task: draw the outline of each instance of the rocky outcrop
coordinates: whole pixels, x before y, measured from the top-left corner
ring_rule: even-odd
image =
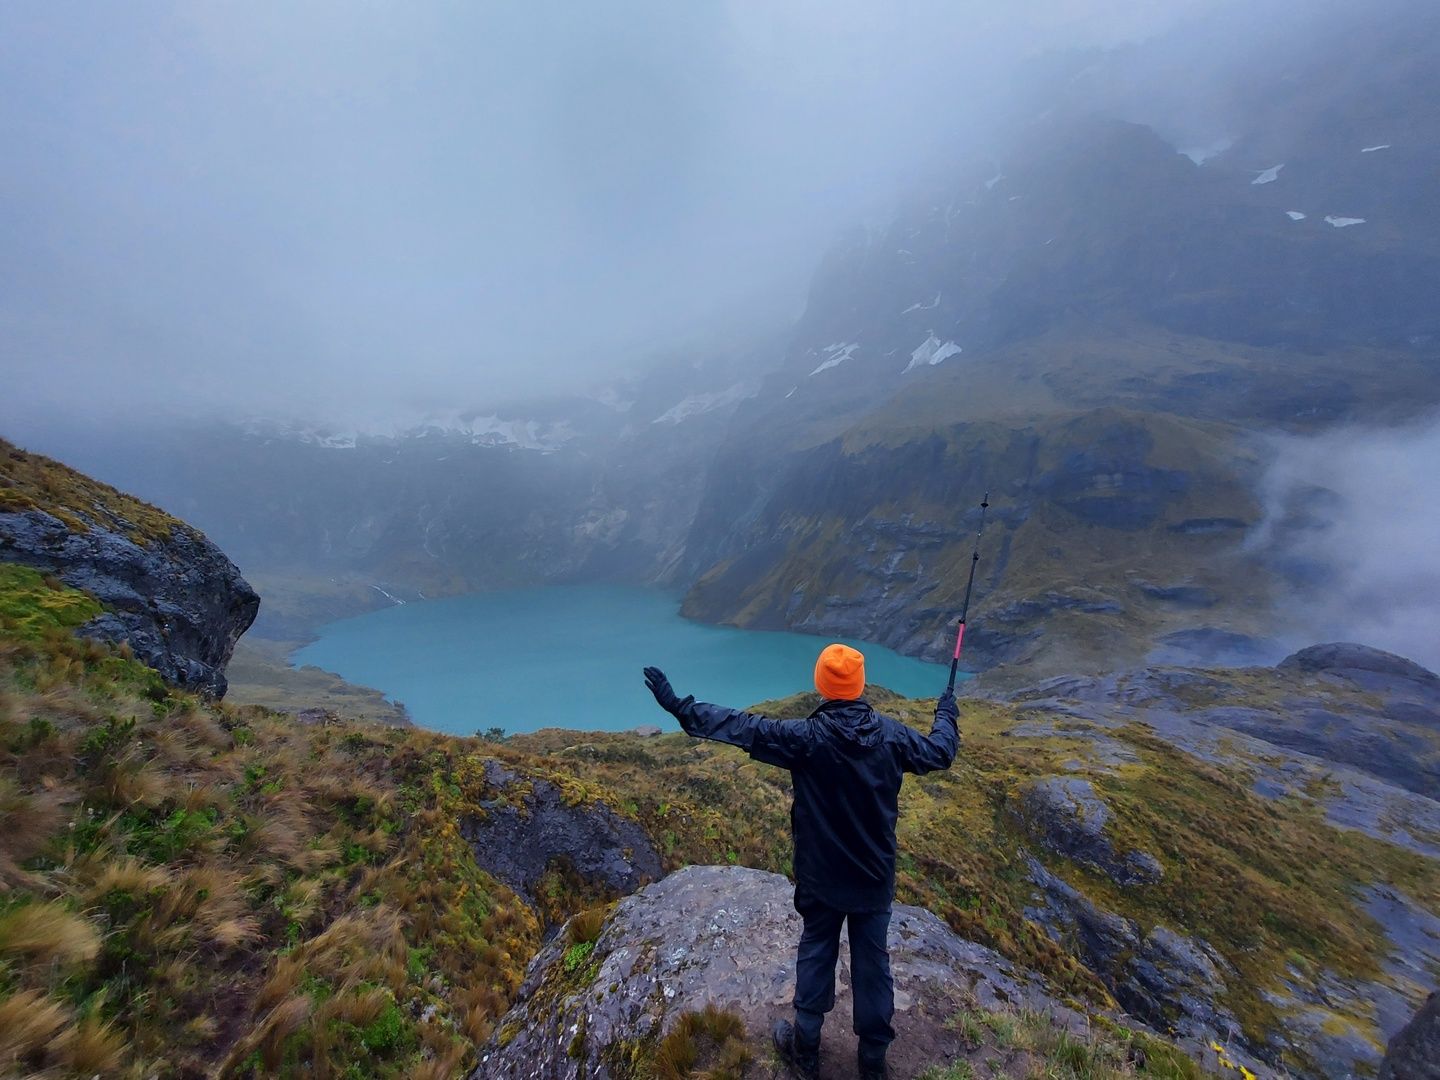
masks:
[[[1082,740],[1096,749],[1079,753],[1103,774],[1114,765],[1117,734],[1132,726],[1149,728],[1170,744],[1242,781],[1256,797],[1310,803],[1335,826],[1357,830],[1431,857],[1440,857],[1440,803],[1422,793],[1436,761],[1437,726],[1423,717],[1435,699],[1436,678],[1408,660],[1348,644],[1308,649],[1275,668],[1199,672],[1160,667],[1105,676],[1053,678],[1009,698],[1020,707],[1010,737]],[[1377,972],[1295,963],[1258,991],[1275,1022],[1260,1034],[1238,1006],[1239,974],[1202,940],[1147,923],[1108,889],[1091,889],[1086,879],[1056,860],[1026,860],[1035,893],[1025,914],[1102,976],[1126,1011],[1155,1025],[1167,1024],[1204,1042],[1208,1030],[1233,1059],[1240,1050],[1301,1075],[1342,1077],[1374,1074],[1384,1040],[1402,1026],[1419,999],[1433,988],[1440,958],[1440,920],[1420,899],[1378,879],[1359,896],[1364,912],[1386,934]],[[1103,846],[1104,804],[1084,780],[1054,777],[1021,789],[1015,812],[1041,846],[1089,870],[1099,870],[1112,853]],[[1165,847],[1166,869],[1188,853]]]
[[[1275,707],[1261,708],[1238,704],[1222,715],[1212,710],[1210,719],[1277,744],[1354,767],[1428,798],[1440,798],[1440,677],[1406,658],[1358,644],[1337,643],[1312,646],[1285,659],[1276,667],[1288,692]],[[1338,702],[1335,694],[1348,691]]]
[[[1222,1041],[1249,1064],[1253,1055],[1242,1053],[1236,1041],[1243,1037],[1239,1022],[1221,1003],[1230,971],[1224,959],[1206,943],[1159,925],[1146,932],[1135,921],[1105,910],[1029,856],[1025,857],[1027,872],[1036,889],[1033,905],[1024,913],[1058,942],[1073,943],[1087,966],[1101,976],[1127,1012],[1142,1021],[1204,1043]]]
[[[23,453],[0,441],[0,560],[21,563],[56,576],[69,585],[92,594],[107,610],[80,630],[85,636],[129,644],[136,656],[174,686],[219,698],[226,692],[225,669],[237,641],[257,616],[259,597],[224,553],[197,530],[50,460]]]
[[[1048,777],[1030,784],[1021,792],[1018,814],[1027,831],[1039,842],[1052,851],[1107,876],[1120,886],[1153,884],[1163,878],[1163,869],[1158,859],[1144,851],[1117,852],[1105,830],[1112,814],[1089,782],[1078,777]]]
[[[1431,995],[1407,1026],[1391,1040],[1377,1075],[1377,1080],[1440,1080],[1440,992]]]
[[[533,960],[515,1006],[501,1021],[491,1042],[480,1049],[480,1063],[471,1080],[604,1080],[626,1074],[633,1055],[671,1029],[681,1015],[712,1003],[738,1012],[758,1045],[775,1017],[788,1015],[794,990],[793,961],[802,923],[792,905],[793,887],[785,877],[742,867],[689,866],[619,902],[592,947],[558,937]],[[893,1075],[910,1077],[935,1060],[912,1060],[906,1056],[922,1045],[934,1050],[935,1038],[962,1003],[983,1008],[1025,1008],[1048,1012],[1058,1024],[1081,1027],[1086,1021],[993,951],[955,936],[932,912],[899,904],[891,921],[889,943],[896,993],[898,1039],[890,1054]],[[842,943],[836,1008],[825,1028],[822,1049],[827,1077],[853,1076],[854,1040],[849,1031],[848,947]]]
[[[1377,682],[1365,676],[1379,676],[1397,680],[1402,683],[1415,683],[1440,689],[1440,677],[1417,663],[1385,651],[1356,643],[1331,643],[1311,646],[1289,656],[1278,665],[1279,670],[1301,673],[1308,672],[1326,672],[1364,684]]]
[[[1360,830],[1435,858],[1440,855],[1440,677],[1404,658],[1360,645],[1321,645],[1300,651],[1274,667],[1200,672],[1159,666],[1104,676],[1063,676],[999,696],[1043,717],[1063,713],[1109,724],[1141,722],[1200,759],[1234,768],[1237,762],[1254,775],[1254,790],[1268,798],[1320,799],[1332,824]]]
[[[487,795],[478,801],[479,813],[464,817],[458,825],[462,836],[471,844],[478,864],[529,902],[535,901],[535,889],[547,872],[557,869],[579,877],[589,893],[605,898],[628,894],[663,874],[659,856],[643,828],[598,801],[570,797],[552,780],[522,775],[496,760],[483,762]]]

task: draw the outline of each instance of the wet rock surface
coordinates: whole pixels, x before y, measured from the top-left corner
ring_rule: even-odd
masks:
[[[1200,671],[1160,666],[1101,676],[1059,676],[1018,691],[995,691],[995,697],[1020,706],[1026,718],[1025,735],[1053,734],[1083,718],[1094,741],[1103,729],[1138,721],[1178,747],[1208,763],[1251,773],[1254,792],[1268,798],[1292,797],[1321,803],[1328,820],[1432,857],[1440,857],[1440,678],[1410,661],[1363,645],[1319,645],[1292,655],[1276,667]]]
[[[579,876],[594,894],[613,897],[630,893],[663,874],[660,858],[644,830],[603,803],[571,798],[552,780],[523,776],[495,759],[482,763],[489,796],[478,803],[483,813],[461,819],[458,831],[471,844],[478,864],[532,904],[535,888],[548,871],[558,868]]]
[[[1255,1049],[1245,1052],[1238,1020],[1217,1001],[1224,995],[1230,970],[1223,958],[1204,942],[1159,925],[1146,932],[1132,920],[1102,908],[1028,854],[1024,860],[1028,877],[1036,887],[1033,906],[1024,913],[1058,942],[1074,942],[1087,966],[1098,973],[1127,1013],[1145,1023],[1172,1029],[1181,1037],[1204,1045],[1217,1040],[1233,1048],[1232,1056],[1255,1069],[1263,1055]]]
[[[139,660],[155,669],[170,685],[220,698],[227,688],[224,672],[238,639],[255,619],[260,599],[223,552],[198,532],[177,522],[168,538],[141,542],[97,524],[81,532],[41,509],[23,511],[0,513],[0,560],[21,563],[53,574],[72,587],[89,592],[108,610],[79,630],[84,635],[112,642],[128,642]]]
[[[740,867],[687,867],[619,902],[584,961],[567,972],[565,937],[558,937],[533,960],[515,1006],[501,1021],[472,1078],[608,1080],[633,1046],[657,1040],[684,1013],[712,1003],[739,1012],[762,1063],[768,1054],[760,1048],[773,1019],[791,1015],[794,953],[802,924],[792,905],[793,886],[782,876]],[[893,1077],[909,1077],[946,1056],[937,1039],[958,1047],[960,1039],[943,1025],[963,1003],[988,1008],[1021,1007],[1049,1013],[1059,1023],[1080,1029],[1085,1019],[1050,997],[1037,982],[991,950],[958,937],[931,912],[898,904],[890,926],[889,945],[896,988],[896,1040],[890,1062]],[[854,1076],[855,1041],[850,1032],[848,946],[842,938],[836,1008],[827,1019],[822,1042],[822,1071],[837,1080]],[[926,1046],[924,1061],[909,1055]]]
[[[1107,876],[1119,886],[1150,884],[1160,880],[1164,869],[1153,855],[1141,851],[1117,852],[1105,831],[1112,814],[1089,782],[1077,777],[1050,777],[1032,783],[1022,791],[1017,812],[1026,828],[1035,839],[1050,850]]]

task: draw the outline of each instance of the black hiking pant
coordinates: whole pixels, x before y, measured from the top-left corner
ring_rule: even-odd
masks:
[[[797,1040],[805,1051],[817,1048],[825,1014],[833,1008],[835,997],[835,975],[842,922],[848,924],[851,959],[851,981],[855,1030],[862,1062],[877,1067],[883,1065],[889,1044],[893,1041],[894,996],[887,945],[890,910],[849,914],[811,899],[797,896],[795,905],[805,924],[797,951],[795,1007]]]

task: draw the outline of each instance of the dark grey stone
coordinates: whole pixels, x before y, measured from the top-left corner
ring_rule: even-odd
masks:
[[[1018,813],[1028,831],[1045,847],[1109,878],[1122,886],[1152,884],[1163,878],[1163,868],[1155,857],[1145,852],[1135,851],[1119,854],[1104,830],[1112,814],[1090,783],[1082,778],[1056,776],[1035,781],[1022,791]]]
[[[1440,1080],[1440,993],[1433,993],[1406,1027],[1391,1040],[1377,1074],[1377,1080]]]
[[[256,618],[260,599],[223,552],[198,532],[180,523],[168,538],[141,544],[125,535],[94,524],[86,531],[73,530],[59,519],[41,510],[0,513],[0,560],[24,564],[57,576],[66,584],[90,593],[108,610],[78,631],[101,640],[129,643],[137,658],[157,671],[170,685],[220,698],[227,688],[224,672],[237,640]]]
[[[1216,1039],[1229,1045],[1231,1058],[1258,1070],[1257,1059],[1268,1060],[1264,1048],[1248,1046],[1234,1016],[1220,1003],[1226,992],[1226,978],[1232,973],[1224,960],[1204,942],[1157,925],[1147,935],[1136,922],[1104,909],[1027,854],[1023,857],[1029,878],[1036,885],[1035,904],[1024,913],[1055,940],[1070,947],[1104,980],[1117,1000],[1132,1017],[1204,1045]]]
[[[558,863],[565,864],[604,896],[623,896],[662,876],[661,860],[644,829],[599,801],[570,804],[556,785],[542,778],[522,776],[499,762],[490,759],[484,763],[487,797],[480,802],[482,814],[464,817],[458,825],[462,836],[471,844],[478,864],[529,902],[533,902],[534,888],[546,871]]]

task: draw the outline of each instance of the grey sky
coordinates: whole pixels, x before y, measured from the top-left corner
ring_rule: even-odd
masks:
[[[750,305],[793,309],[822,247],[843,223],[883,208],[906,177],[947,151],[1019,56],[1056,44],[1108,42],[1143,33],[1207,0],[1033,0],[1029,3],[815,0],[450,3],[78,3],[18,0],[0,9],[0,349],[6,384],[0,425],[49,412],[135,414],[220,404],[238,412],[343,414],[492,400],[589,380],[651,346]]]

